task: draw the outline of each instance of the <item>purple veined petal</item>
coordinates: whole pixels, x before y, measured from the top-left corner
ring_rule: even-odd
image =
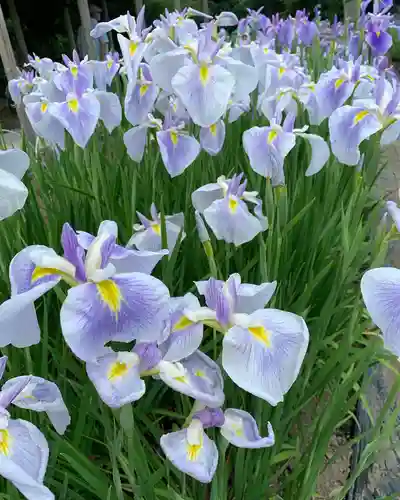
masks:
[[[0,221],[11,216],[17,211],[22,209],[25,204],[28,195],[28,191],[25,185],[14,175],[0,169]]]
[[[64,127],[52,113],[48,109],[49,104],[45,102],[31,102],[25,104],[25,109],[30,122],[36,133],[51,145],[55,145],[62,149],[65,147],[65,131]]]
[[[77,239],[80,246],[85,250],[87,250],[95,239],[95,236],[91,234],[84,231],[77,231]]]
[[[225,138],[225,124],[223,120],[219,120],[218,122],[206,128],[201,128],[200,133],[200,143],[202,148],[209,154],[213,156],[217,155],[221,150],[223,146]]]
[[[28,409],[39,412],[46,412],[56,431],[60,434],[64,434],[71,420],[68,410],[64,402],[60,391],[56,384],[40,377],[30,376],[21,376],[9,380],[3,385],[3,390],[11,389],[20,384],[26,383],[24,387],[18,394],[12,402],[12,404],[20,408]]]
[[[385,31],[369,31],[366,33],[365,40],[372,50],[374,55],[385,55],[389,50],[392,46],[393,42],[391,35]]]
[[[144,84],[132,80],[128,82],[128,85],[124,103],[125,115],[128,121],[133,125],[139,125],[146,121],[149,113],[151,113],[154,107],[158,92],[157,86],[151,81]]]
[[[72,97],[65,103],[55,103],[50,107],[50,111],[62,124],[70,134],[76,143],[83,148],[85,147],[90,138],[93,134],[97,124],[100,114],[100,103],[93,94],[85,94],[79,99]]]
[[[100,105],[100,112],[99,117],[103,122],[105,126],[110,134],[116,127],[120,125],[122,117],[122,110],[119,98],[116,94],[109,92],[99,90],[95,90],[93,93],[97,99]]]
[[[256,421],[248,412],[238,409],[233,409],[229,408],[224,411],[225,421],[221,428],[221,434],[229,443],[240,448],[248,448],[252,449],[270,447],[275,444],[275,436],[271,425],[268,421],[268,436],[264,438],[260,436],[259,430]]]
[[[169,250],[165,249],[157,251],[140,250],[128,249],[124,249],[126,253],[121,257],[115,255],[117,254],[112,253],[110,261],[115,267],[117,274],[125,273],[138,272],[146,274],[151,274],[153,270],[158,263],[164,256],[169,254]]]
[[[4,374],[6,368],[7,360],[8,362],[8,357],[6,356],[1,356],[0,359],[0,380],[1,380]]]
[[[100,397],[106,405],[112,408],[119,408],[126,404],[136,401],[142,397],[145,392],[145,384],[140,378],[139,368],[140,360],[138,354],[131,352],[120,352],[116,353],[109,353],[86,364],[86,370],[89,378],[94,385]]]
[[[377,117],[368,110],[364,108],[348,106],[346,105],[334,111],[329,120],[329,127],[332,152],[341,163],[348,165],[357,165],[360,159],[360,155],[359,146],[361,142],[377,132],[381,130],[382,126]],[[348,131],[343,135],[343,130]]]
[[[54,496],[47,487],[43,485],[43,481],[47,466],[49,451],[47,442],[43,434],[32,424],[24,420],[16,419],[9,419],[7,429],[0,431],[2,434],[2,447],[8,451],[3,455],[0,465],[0,473],[4,478],[8,480],[29,500],[54,500]]]
[[[308,141],[311,147],[311,160],[309,165],[305,173],[306,176],[310,176],[314,175],[320,171],[328,161],[330,156],[330,152],[329,147],[323,138],[317,135],[313,134],[308,134],[300,133],[296,134]]]
[[[223,390],[223,380],[219,366],[210,358],[198,350],[187,358],[182,360],[181,362],[173,363],[162,360],[159,365],[160,371],[159,378],[166,384],[173,389],[194,399],[210,407],[219,407],[223,405],[225,398]]]
[[[331,116],[334,111],[344,104],[351,95],[355,87],[355,83],[346,80],[338,74],[336,78],[332,79],[327,78],[325,79],[321,79],[316,85],[315,93],[322,118],[326,118]]]
[[[158,365],[162,359],[162,353],[158,346],[156,342],[137,342],[134,347],[132,351],[139,356],[139,372],[141,373],[152,369]]]
[[[84,262],[84,249],[80,246],[77,234],[68,223],[65,223],[62,230],[61,241],[64,251],[64,257],[76,267],[75,275],[76,279],[83,282],[86,281],[86,278]]]
[[[245,151],[249,158],[252,169],[256,172],[272,180],[273,185],[284,184],[284,174],[283,167],[285,157],[295,145],[295,134],[285,132],[269,127],[253,127],[243,133],[243,143]]]
[[[397,140],[399,140],[398,139],[400,135],[400,120],[397,120],[386,128],[383,132],[381,138],[380,143],[382,146],[391,144]]]
[[[386,207],[389,214],[393,220],[395,224],[398,231],[400,232],[400,209],[396,204],[396,203],[392,201],[388,201],[386,204]]]
[[[373,321],[382,332],[385,347],[398,357],[400,356],[400,309],[399,305],[400,295],[400,270],[392,267],[386,267],[369,270],[365,273],[361,281],[361,290],[365,305]]]
[[[195,282],[196,288],[197,286],[198,293],[204,296],[207,306],[212,309],[215,310],[217,306],[217,296],[221,293],[224,283],[222,280],[218,280],[212,277],[207,281],[203,281]]]
[[[125,145],[127,149],[127,153],[134,162],[140,163],[143,157],[144,151],[147,143],[148,125],[139,125],[141,126],[134,127],[129,130],[124,134],[123,139]]]
[[[0,152],[0,169],[14,176],[18,179],[22,179],[29,167],[30,161],[29,157],[24,151],[17,149],[8,149]]]
[[[294,314],[273,309],[263,309],[251,314],[247,320],[248,326],[233,326],[225,335],[223,341],[222,364],[229,377],[240,387],[246,391],[265,400],[274,406],[283,400],[283,396],[290,388],[298,376],[308,346],[309,336],[307,326],[302,318]]]
[[[239,285],[237,292],[237,300],[235,308],[235,313],[246,314],[250,314],[259,309],[263,309],[275,292],[278,283],[275,281],[270,283],[268,282],[257,285],[243,283]]]
[[[223,411],[219,408],[210,408],[206,407],[198,411],[193,415],[193,419],[199,419],[201,422],[204,428],[220,427],[224,424],[225,418]]]
[[[232,243],[237,247],[252,240],[258,234],[263,231],[261,224],[258,218],[250,213],[245,203],[234,196],[230,196],[229,199],[218,200],[212,203],[204,212],[204,217],[207,223],[212,230],[218,240],[223,240],[228,243]]]
[[[171,298],[170,304],[171,310],[171,314],[170,318],[171,326],[169,335],[165,341],[159,346],[163,354],[164,361],[174,362],[179,361],[191,355],[199,348],[203,338],[203,325],[200,323],[194,323],[185,316],[185,309],[196,310],[200,308],[200,304],[197,298],[193,294],[189,293],[182,297]]]
[[[257,70],[252,66],[243,63],[230,57],[225,57],[220,59],[219,64],[230,72],[234,76],[235,82],[232,98],[233,101],[240,101],[244,100],[254,91],[257,86],[258,82]]]
[[[14,401],[25,388],[28,384],[31,378],[29,375],[25,377],[19,377],[15,379],[11,379],[4,384],[0,393],[0,408],[5,409],[11,404],[15,402]]]
[[[150,276],[140,273],[118,274],[112,279],[105,280],[99,283],[90,283],[70,289],[61,310],[61,324],[64,337],[67,343],[76,356],[85,361],[89,361],[108,353],[105,344],[111,340],[120,341],[130,341],[135,339],[139,341],[158,341],[162,336],[164,325],[169,313],[169,295],[168,290],[162,282]]]
[[[194,137],[187,135],[180,134],[174,130],[168,130],[164,131],[158,131],[156,134],[157,140],[164,165],[171,177],[174,177],[181,174],[189,166],[194,162],[200,152],[200,145]]]
[[[175,92],[182,101],[194,122],[203,127],[209,127],[218,121],[226,111],[231,94],[234,88],[235,82],[234,76],[228,71],[222,67],[217,65],[205,66],[198,66],[194,64],[190,64],[181,68],[176,74],[172,80],[172,85]]]
[[[207,483],[211,482],[216,470],[218,462],[218,450],[216,444],[205,434],[200,422],[198,419],[194,419],[187,429],[182,430],[163,435],[160,440],[161,447],[166,456],[174,465],[178,469],[186,474],[203,483]]]
[[[203,186],[198,189],[192,193],[192,203],[194,207],[198,212],[202,213],[215,201],[224,197],[224,191],[221,185],[217,183],[211,183]]]
[[[158,54],[151,59],[150,64],[150,68],[154,83],[162,89],[173,94],[172,80],[178,71],[185,63],[188,57],[186,49],[177,48],[177,49]]]
[[[128,76],[128,79],[132,80],[136,80],[139,66],[142,60],[144,53],[147,49],[147,45],[139,39],[135,40],[129,39],[122,35],[118,33],[117,38],[120,46]]]

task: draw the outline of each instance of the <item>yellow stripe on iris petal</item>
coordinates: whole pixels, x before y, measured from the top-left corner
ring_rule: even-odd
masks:
[[[345,79],[344,78],[340,78],[336,80],[335,85],[335,89],[337,89],[341,87],[345,81]]]
[[[364,110],[359,112],[355,115],[353,122],[354,120],[354,124],[357,124],[365,118],[369,113],[368,111]]]
[[[234,213],[236,212],[238,206],[238,202],[239,203],[237,199],[231,196],[230,195],[228,205],[231,212]]]
[[[159,236],[161,235],[161,228],[160,224],[156,223],[155,223],[151,225],[152,228],[155,233]]]
[[[210,77],[209,74],[209,68],[208,66],[203,64],[203,65],[200,66],[200,80],[203,86],[205,86],[208,82]]]
[[[179,377],[174,377],[174,381],[175,380],[182,383],[186,384],[187,382],[187,380],[185,376],[177,376]]]
[[[249,332],[258,340],[262,342],[267,348],[271,347],[271,337],[270,339],[271,334],[267,329],[262,326],[254,326],[248,328]]]
[[[178,143],[178,133],[175,131],[170,131],[170,137],[173,144],[173,145],[177,145]]]
[[[213,124],[209,127],[210,131],[213,136],[216,136],[217,132],[217,126],[215,122],[214,124]]]
[[[134,56],[136,52],[138,47],[138,43],[133,41],[130,41],[129,46],[129,53],[132,58]]]
[[[107,63],[107,67],[109,71],[112,68],[114,61],[113,59],[109,59]]]
[[[268,144],[271,144],[277,136],[277,131],[275,130],[271,130],[268,134],[267,140]]]
[[[122,377],[127,374],[128,370],[128,368],[127,364],[122,362],[116,361],[111,366],[108,372],[107,378],[111,381],[115,381],[114,380]]]
[[[198,370],[194,372],[195,376],[202,378],[206,376],[205,375],[204,371],[200,370]]]
[[[279,79],[282,78],[282,77],[286,71],[286,68],[282,67],[279,67],[278,71],[278,75]]]
[[[74,65],[70,68],[71,73],[74,78],[77,78],[78,74],[78,67]]]
[[[10,449],[11,439],[9,431],[5,429],[1,430],[0,431],[0,454],[2,454],[6,456],[9,455]]]
[[[377,38],[379,38],[381,34],[381,31],[377,31],[376,34]]]
[[[75,98],[68,100],[68,106],[71,111],[75,113],[77,113],[79,109],[79,104],[77,99]]]
[[[121,310],[122,296],[120,289],[116,283],[112,280],[104,280],[96,284],[99,293],[102,301],[108,306],[113,313],[117,313]]]
[[[40,108],[41,112],[44,113],[46,112],[48,108],[48,104],[44,102],[42,102]]]
[[[172,330],[172,332],[180,331],[185,329],[193,325],[193,323],[190,319],[185,316],[183,316],[173,325]]]
[[[199,453],[202,448],[202,443],[200,444],[193,444],[195,445],[188,444],[187,447],[187,456],[190,461],[196,461]]]
[[[58,270],[54,268],[53,268],[36,267],[33,272],[31,278],[31,282],[32,284],[45,277],[52,276],[60,276],[62,273]]]
[[[149,89],[149,85],[147,84],[143,85],[141,85],[140,88],[139,92],[140,96],[141,97],[142,97],[146,94]]]

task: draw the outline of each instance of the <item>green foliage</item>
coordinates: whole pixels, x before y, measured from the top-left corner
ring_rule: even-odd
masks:
[[[152,141],[141,165],[134,164],[127,155],[122,140],[123,126],[108,135],[104,128],[99,128],[86,149],[82,150],[69,140],[66,149],[58,158],[45,149],[37,154],[28,148],[32,161],[30,173],[25,180],[31,193],[24,210],[0,225],[0,303],[9,296],[8,266],[13,255],[30,243],[49,245],[59,252],[62,223],[68,221],[77,229],[95,232],[103,218],[118,221],[121,243],[127,243],[137,210],[147,213],[153,199],[163,214],[184,211],[187,236],[173,258],[158,265],[155,275],[164,280],[172,295],[181,295],[194,289],[193,281],[210,277],[208,261],[196,234],[191,197],[192,191],[222,174],[246,172],[250,189],[261,191],[271,228],[252,242],[236,249],[222,242],[212,241],[218,274],[222,278],[239,271],[244,282],[278,281],[278,289],[271,306],[303,315],[310,329],[310,345],[300,376],[282,403],[275,408],[237,388],[229,379],[225,380],[227,407],[237,407],[252,412],[264,433],[268,419],[272,423],[276,436],[276,446],[261,450],[241,450],[226,446],[226,442],[215,433],[220,452],[219,466],[212,485],[205,486],[181,474],[163,456],[158,443],[162,434],[182,425],[191,408],[190,400],[149,379],[145,396],[133,405],[114,412],[102,404],[87,376],[83,365],[71,354],[63,341],[59,326],[59,310],[66,291],[61,287],[36,303],[42,329],[41,343],[28,349],[1,349],[9,358],[7,378],[29,372],[50,379],[59,385],[72,416],[72,423],[64,438],[54,434],[45,415],[32,414],[28,417],[44,431],[50,443],[51,452],[46,481],[58,500],[205,500],[220,500],[274,498],[308,500],[317,494],[317,478],[325,466],[325,456],[331,436],[339,429],[348,429],[356,403],[366,390],[368,368],[382,359],[391,364],[392,359],[383,349],[380,337],[369,331],[369,320],[364,314],[359,288],[361,273],[372,265],[381,265],[389,237],[382,233],[372,238],[372,229],[380,218],[379,208],[369,195],[379,170],[379,145],[371,139],[365,146],[365,165],[362,171],[341,165],[332,157],[323,171],[310,179],[304,176],[310,157],[309,146],[300,140],[287,159],[285,167],[287,186],[275,188],[251,170],[241,144],[241,133],[254,124],[249,115],[228,127],[224,151],[214,158],[203,153],[182,176],[170,180]],[[395,396],[395,391],[385,411],[365,437],[370,443],[356,471],[336,498],[342,499],[359,473],[369,465],[393,431],[396,421],[385,416]],[[202,349],[218,357],[222,341],[207,330]],[[9,500],[19,498],[13,487],[0,481],[0,490]],[[27,411],[12,408],[13,415],[27,418]],[[324,136],[325,123],[317,130]]]

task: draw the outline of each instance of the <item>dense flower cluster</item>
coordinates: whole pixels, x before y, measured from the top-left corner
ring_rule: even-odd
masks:
[[[400,136],[400,87],[383,56],[391,46],[389,2],[375,2],[373,14],[365,14],[368,3],[363,1],[358,25],[322,21],[317,10],[313,20],[303,10],[285,19],[251,10],[241,21],[233,13],[223,12],[214,18],[189,8],[166,14],[145,30],[143,9],[135,19],[129,13],[106,23],[98,23],[91,33],[95,39],[115,29],[122,55],[111,53],[102,61],[63,56],[63,64],[33,55],[22,75],[8,85],[15,103],[23,103],[36,134],[56,151],[65,149],[65,130],[79,147],[85,148],[101,120],[109,133],[121,125],[122,112],[132,127],[122,134],[128,155],[139,164],[148,148],[156,147],[171,178],[181,174],[195,161],[201,150],[216,156],[223,148],[227,126],[250,111],[257,125],[243,132],[243,146],[252,169],[275,185],[285,185],[285,158],[300,140],[310,145],[310,161],[305,176],[315,175],[334,157],[344,165],[361,165],[360,143],[374,134],[381,133],[381,144],[389,144]],[[103,402],[114,409],[141,399],[146,390],[145,377],[152,377],[195,401],[184,428],[161,436],[160,446],[175,467],[204,483],[212,480],[218,461],[218,449],[204,430],[218,426],[223,437],[234,446],[245,448],[273,447],[276,438],[269,422],[267,437],[261,437],[255,419],[243,409],[224,409],[224,375],[228,376],[237,386],[274,406],[281,402],[299,375],[310,337],[304,319],[292,313],[266,307],[278,283],[243,284],[239,274],[196,282],[197,293],[172,298],[165,284],[150,274],[159,261],[172,252],[185,236],[184,213],[161,216],[153,202],[149,218],[138,212],[139,221],[127,246],[119,245],[117,223],[103,220],[96,236],[64,225],[61,236],[63,256],[42,245],[28,246],[15,256],[10,265],[11,298],[0,305],[0,346],[26,347],[41,342],[34,302],[62,281],[70,287],[60,311],[61,331],[71,351],[85,364],[87,373]],[[63,433],[70,420],[57,386],[32,375],[9,380],[0,393],[0,470],[28,499],[54,498],[43,484],[48,452],[46,440],[29,422],[9,419],[8,404],[46,412],[58,432]],[[198,186],[191,195],[199,236],[208,253],[209,228],[216,238],[239,247],[269,229],[257,191],[249,191],[243,173],[233,173],[229,179],[221,175],[214,183]],[[400,357],[400,270],[386,268],[367,271],[362,282],[362,293],[375,324],[382,329],[385,345]],[[23,207],[28,192],[20,180],[30,164],[26,154],[16,149],[0,153],[0,220]],[[305,53],[317,40],[325,54],[333,56],[333,67],[319,75],[315,74]],[[223,335],[221,360],[213,360],[200,350],[206,327]],[[109,90],[117,74],[126,87],[122,108],[119,96]],[[389,202],[388,210],[399,230],[400,210]],[[109,343],[115,341],[135,344],[115,352]],[[329,138],[320,136],[324,120],[328,120]],[[0,375],[4,370],[5,358],[0,358]],[[295,127],[306,118],[309,125]],[[194,18],[205,21],[199,27]]]

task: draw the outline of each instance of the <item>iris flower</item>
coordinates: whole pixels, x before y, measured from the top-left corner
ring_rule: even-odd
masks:
[[[258,193],[245,191],[247,183],[246,179],[242,184],[243,174],[239,174],[231,179],[226,179],[222,176],[218,178],[217,183],[208,184],[198,189],[192,193],[192,202],[196,210],[202,214],[215,235],[217,239],[230,243],[238,246],[252,240],[259,233],[265,231],[268,227],[268,222],[266,217],[262,213],[262,201],[257,197]],[[247,203],[254,205],[253,213],[250,212]]]
[[[28,500],[53,500],[54,496],[43,483],[48,461],[49,449],[46,439],[36,426],[25,420],[11,418],[7,409],[10,404],[35,411],[46,411],[57,431],[63,433],[70,421],[69,415],[57,386],[53,383],[37,377],[29,376],[22,376],[7,381],[3,386],[0,392],[0,475],[11,482]],[[7,357],[3,356],[0,360],[0,380],[4,373]]]
[[[28,196],[28,191],[21,180],[28,168],[30,161],[28,155],[23,151],[16,149],[11,149],[0,151],[0,221],[12,215],[18,210],[22,209]]]
[[[116,52],[106,54],[105,60],[101,61],[90,61],[90,65],[92,66],[93,70],[94,79],[96,86],[99,90],[107,90],[107,86],[110,86],[112,82],[120,67],[119,60],[119,54]]]
[[[15,79],[10,80],[8,84],[8,88],[11,97],[16,105],[20,104],[24,95],[28,94],[34,90],[35,86],[35,73],[32,71],[22,71],[21,76]]]
[[[62,332],[67,343],[77,357],[86,361],[110,352],[105,344],[111,340],[128,341],[136,339],[158,340],[161,336],[168,310],[169,293],[164,284],[158,280],[141,272],[135,272],[136,255],[134,251],[125,249],[116,245],[116,232],[115,223],[104,223],[101,227],[99,233],[85,250],[77,234],[68,224],[64,225],[61,239],[64,252],[64,257],[58,256],[53,249],[38,245],[28,247],[15,256],[10,265],[10,275],[12,295],[9,300],[0,305],[1,345],[27,346],[40,342],[40,333],[33,302],[63,280],[71,287],[61,309],[60,315]],[[129,271],[120,273],[112,262],[121,260],[121,252]]]

